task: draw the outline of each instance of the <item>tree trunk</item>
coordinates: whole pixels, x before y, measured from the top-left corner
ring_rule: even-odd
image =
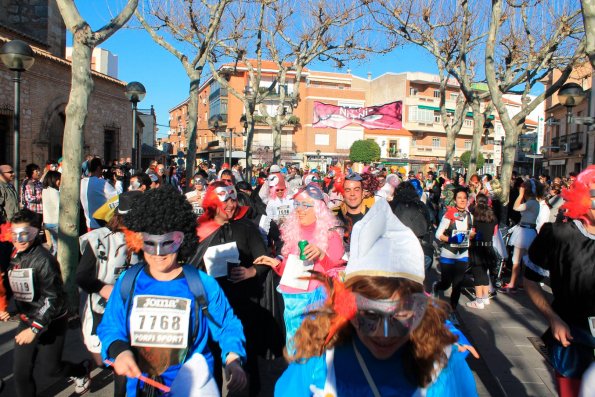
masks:
[[[452,176],[452,168],[454,160],[456,148],[456,137],[458,133],[454,128],[450,127],[446,129],[446,148],[444,169],[448,177],[451,178]]]
[[[586,44],[586,52],[589,58],[591,65],[595,70],[595,0],[582,0],[581,2],[583,14],[583,19],[585,28]]]
[[[469,182],[470,177],[477,172],[477,163],[481,146],[481,142],[483,133],[483,128],[484,118],[481,112],[479,99],[475,98],[471,104],[473,115],[474,124],[470,157],[468,170],[467,173],[467,182]]]
[[[84,127],[88,111],[88,103],[93,87],[90,65],[93,48],[73,39],[72,70],[72,80],[69,101],[65,109],[66,117],[63,140],[64,146],[69,148],[63,152],[62,174],[60,192],[58,258],[69,302],[69,309],[77,314],[79,303],[77,286],[75,280],[75,271],[79,261],[79,228],[80,186],[81,164],[83,159],[84,133]]]
[[[197,136],[198,101],[201,72],[195,72],[190,77],[189,101],[188,106],[188,121],[186,135],[187,146],[186,167],[186,190],[189,191],[193,189],[189,182],[194,175],[195,169],[197,146],[196,144]]]
[[[283,126],[281,122],[275,121],[272,126],[273,146],[273,155],[272,164],[280,165],[281,159],[282,138],[282,134]]]
[[[246,148],[245,146],[246,154],[246,172],[247,182],[251,183],[253,163],[252,148],[253,141],[254,137],[254,130],[255,124],[253,114],[246,113],[246,122],[248,123],[248,127],[246,139]]]

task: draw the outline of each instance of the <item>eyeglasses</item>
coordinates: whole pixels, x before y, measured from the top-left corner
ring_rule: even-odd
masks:
[[[314,207],[314,204],[312,203],[296,201],[295,202],[294,200],[293,205],[296,210],[301,209],[306,210]]]
[[[14,174],[14,171],[6,171],[4,172],[1,173],[8,174]]]
[[[276,192],[281,192],[281,193],[286,191],[284,190],[286,189],[276,189]]]

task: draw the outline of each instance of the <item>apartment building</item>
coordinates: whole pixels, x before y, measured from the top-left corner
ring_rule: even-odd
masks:
[[[550,176],[566,176],[571,172],[579,172],[594,162],[595,152],[595,129],[592,124],[587,118],[595,115],[595,105],[592,90],[593,78],[591,65],[587,62],[574,70],[567,82],[579,84],[584,90],[585,99],[578,106],[568,108],[560,104],[557,93],[545,100],[545,110],[546,120],[544,154],[543,167]],[[544,83],[547,88],[560,75],[560,71],[556,71],[548,77]]]

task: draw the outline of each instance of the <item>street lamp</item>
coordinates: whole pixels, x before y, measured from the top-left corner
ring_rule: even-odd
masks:
[[[318,170],[320,172],[321,165],[320,156],[321,151],[318,148],[316,151],[317,156]]]
[[[567,109],[567,125],[572,122],[572,107],[578,106],[584,100],[585,96],[583,89],[579,84],[575,83],[567,83],[562,86],[558,92],[558,99],[561,105],[565,106]]]
[[[141,149],[142,145],[140,141],[139,142],[136,155],[135,156],[136,140],[136,120],[137,106],[138,102],[143,100],[146,94],[146,90],[144,86],[139,82],[130,82],[126,87],[125,94],[128,99],[132,104],[133,111],[132,130],[132,153],[133,169],[135,169],[141,165]]]
[[[7,68],[15,72],[13,79],[14,85],[14,122],[13,120],[14,134],[13,168],[16,177],[14,183],[17,194],[19,196],[20,162],[20,93],[21,73],[28,70],[33,65],[35,60],[33,51],[28,44],[20,40],[13,40],[3,45],[0,49],[0,58]]]
[[[245,142],[244,141],[245,157],[245,172],[246,180],[250,182],[251,172],[252,171],[248,166],[248,154],[247,139],[248,141],[247,133],[249,125],[247,121],[246,115],[242,115],[240,119],[240,123],[242,123],[243,129],[243,134]]]

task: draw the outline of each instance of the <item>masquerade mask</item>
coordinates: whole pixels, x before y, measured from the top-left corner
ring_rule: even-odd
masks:
[[[26,227],[13,228],[11,229],[12,241],[20,243],[26,243],[35,240],[38,234],[39,229],[31,226],[24,226]]]
[[[306,210],[314,207],[314,203],[302,202],[295,200],[294,199],[293,204],[294,208],[297,210],[301,208],[301,209]]]
[[[226,186],[224,187],[217,187],[214,191],[217,196],[221,202],[225,202],[229,199],[237,200],[237,193],[234,186]]]
[[[363,181],[363,179],[359,173],[355,173],[355,172],[350,174],[345,177],[345,180],[354,181]]]
[[[415,329],[420,323],[424,315],[428,299],[423,293],[415,293],[405,298],[397,300],[375,300],[369,299],[356,293],[356,301],[357,309],[356,318],[359,330],[365,335],[391,337],[401,337],[405,336]]]
[[[140,182],[137,180],[135,180],[131,182],[129,189],[131,191],[135,191],[139,189],[140,187]]]
[[[176,253],[184,240],[184,234],[179,231],[172,232],[161,235],[154,235],[146,233],[142,233],[143,239],[143,250],[146,254],[163,256],[174,253]]]
[[[321,189],[317,185],[313,184],[308,184],[308,185],[304,187],[301,191],[296,194],[295,197],[296,197],[300,194],[305,193],[311,198],[317,200],[324,200],[324,194]]]

